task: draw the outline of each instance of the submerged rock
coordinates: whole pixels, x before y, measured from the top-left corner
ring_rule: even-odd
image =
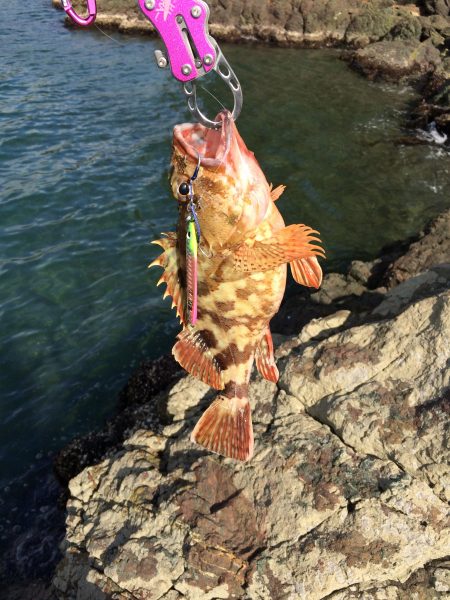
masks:
[[[189,442],[189,434],[212,394],[208,387],[188,376],[157,396],[153,404],[164,408],[166,426],[157,434],[136,422],[121,450],[100,463],[86,469],[70,482],[65,555],[53,582],[57,596],[63,600],[181,598],[196,600],[217,598],[282,599],[412,598],[415,592],[422,598],[437,598],[450,579],[449,564],[444,560],[450,548],[450,522],[447,503],[450,498],[449,444],[450,368],[450,291],[443,292],[399,308],[401,314],[372,323],[345,328],[349,311],[311,322],[299,335],[286,339],[276,351],[281,377],[278,387],[257,377],[251,384],[251,400],[254,412],[256,448],[254,459],[245,465],[208,453]]]

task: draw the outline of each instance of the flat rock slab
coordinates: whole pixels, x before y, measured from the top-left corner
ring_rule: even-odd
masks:
[[[449,387],[450,293],[446,292],[418,301],[396,316],[375,323],[340,331],[349,315],[346,311],[313,322],[298,336],[289,339],[276,351],[282,375],[279,386],[256,378],[251,386],[256,446],[254,459],[244,465],[206,452],[190,443],[189,434],[212,395],[207,387],[187,376],[157,399],[170,422],[159,435],[138,427],[119,453],[85,470],[70,482],[65,553],[54,580],[56,595],[63,600],[121,599],[210,600],[218,598],[242,598],[248,600],[285,600],[443,598],[450,592],[450,569],[446,558],[450,553],[448,391]]]

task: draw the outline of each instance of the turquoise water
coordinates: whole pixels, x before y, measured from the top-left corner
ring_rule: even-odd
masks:
[[[1,345],[0,370],[1,399],[0,412],[0,541],[9,547],[12,541],[25,571],[31,564],[38,574],[54,559],[54,542],[42,536],[56,519],[52,502],[57,490],[51,475],[50,456],[75,435],[97,427],[113,411],[117,395],[132,370],[143,358],[155,357],[170,349],[177,327],[169,302],[163,302],[154,286],[159,273],[145,269],[157,251],[147,243],[173,226],[177,210],[168,193],[167,174],[173,125],[188,118],[179,86],[153,63],[153,50],[160,45],[153,39],[113,35],[114,41],[95,29],[87,32],[63,28],[63,14],[52,9],[48,0],[39,0],[27,5],[11,0],[3,13],[0,80],[1,109],[0,168],[0,287]],[[385,243],[413,234],[431,217],[450,204],[449,156],[439,147],[397,145],[396,140],[413,93],[405,88],[368,83],[350,70],[330,52],[222,46],[238,75],[245,91],[245,106],[238,125],[250,148],[254,150],[270,181],[289,186],[279,205],[288,223],[304,222],[321,230],[329,258],[326,269],[343,269],[351,259],[372,257]],[[222,99],[227,97],[217,85],[210,86]]]

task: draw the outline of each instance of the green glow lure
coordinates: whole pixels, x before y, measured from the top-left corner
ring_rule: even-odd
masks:
[[[198,247],[197,226],[196,221],[194,216],[189,216],[187,220],[186,243],[186,261],[187,283],[187,315],[190,324],[195,325],[198,317]]]

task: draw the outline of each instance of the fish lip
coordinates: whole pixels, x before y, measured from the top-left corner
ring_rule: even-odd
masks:
[[[234,128],[234,123],[232,115],[229,111],[225,110],[219,113],[215,120],[222,122],[222,127],[216,130],[208,128],[200,123],[186,123],[174,126],[174,143],[182,153],[197,161],[200,156],[202,166],[209,168],[219,168],[226,160],[230,151]],[[191,142],[195,136],[195,142]]]

